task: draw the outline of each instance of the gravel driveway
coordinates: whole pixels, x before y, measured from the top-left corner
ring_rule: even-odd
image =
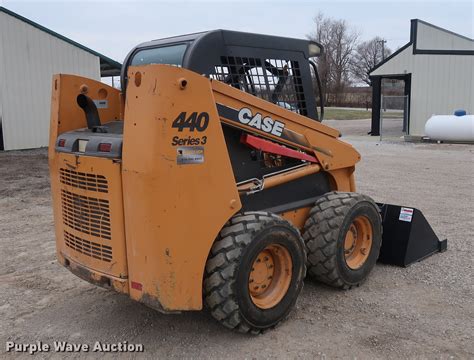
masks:
[[[5,341],[50,343],[60,340],[93,345],[95,341],[114,343],[125,341],[144,344],[145,353],[139,354],[120,354],[125,358],[144,356],[148,358],[337,358],[474,358],[473,242],[474,216],[474,147],[468,145],[420,144],[393,142],[378,142],[376,138],[350,134],[364,134],[367,123],[350,121],[356,131],[345,131],[348,140],[361,152],[363,159],[357,168],[356,180],[360,192],[368,194],[378,201],[417,207],[422,210],[439,236],[448,238],[448,251],[406,268],[377,265],[370,278],[362,287],[347,291],[335,290],[308,280],[297,304],[289,319],[276,329],[258,337],[236,334],[224,329],[205,312],[162,315],[121,295],[95,287],[75,277],[56,262],[46,151],[42,149],[17,152],[0,152],[0,339],[3,348],[0,358],[8,358],[20,355],[5,352]],[[88,352],[68,354],[75,357],[85,358],[100,355]],[[39,353],[40,357],[64,357],[59,353]],[[106,354],[104,358],[115,358],[117,354]],[[344,127],[343,122],[333,125]]]

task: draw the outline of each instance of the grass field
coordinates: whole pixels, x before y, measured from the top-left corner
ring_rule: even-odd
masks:
[[[371,118],[371,110],[366,111],[366,110],[343,109],[339,108],[332,108],[328,107],[330,108],[325,108],[324,119],[331,120],[356,120],[367,119]],[[404,114],[401,112],[387,112],[383,115],[386,117],[395,118],[401,118]]]

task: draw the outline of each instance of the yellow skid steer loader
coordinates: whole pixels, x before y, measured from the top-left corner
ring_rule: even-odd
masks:
[[[276,325],[290,312],[302,288],[306,272],[314,279],[345,290],[357,286],[365,280],[378,259],[403,266],[446,248],[446,241],[439,241],[420,212],[412,208],[376,203],[367,196],[356,193],[354,169],[361,156],[352,146],[340,140],[338,131],[322,124],[323,109],[320,89],[316,65],[311,59],[321,54],[322,47],[312,41],[219,30],[151,41],[137,46],[128,54],[123,65],[120,91],[97,81],[77,76],[60,74],[53,78],[52,107],[49,154],[58,260],[70,271],[89,282],[121,292],[150,307],[165,312],[201,310],[205,303],[215,318],[227,327],[242,332],[259,333]]]

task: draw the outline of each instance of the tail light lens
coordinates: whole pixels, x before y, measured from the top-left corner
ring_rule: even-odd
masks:
[[[98,150],[101,152],[110,152],[111,150],[111,145],[112,147],[111,143],[100,143],[98,147]]]

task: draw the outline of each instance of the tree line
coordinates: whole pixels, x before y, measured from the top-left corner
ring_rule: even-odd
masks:
[[[327,17],[323,13],[319,13],[314,18],[314,29],[308,36],[309,39],[318,43],[324,47],[324,53],[317,59],[318,71],[322,86],[323,95],[325,99],[325,103],[329,105],[342,105],[344,101],[344,95],[350,87],[357,85],[366,85],[371,86],[369,75],[370,70],[384,58],[391,54],[391,50],[385,46],[385,41],[378,36],[366,41],[361,40],[360,32],[349,24],[346,20]]]

